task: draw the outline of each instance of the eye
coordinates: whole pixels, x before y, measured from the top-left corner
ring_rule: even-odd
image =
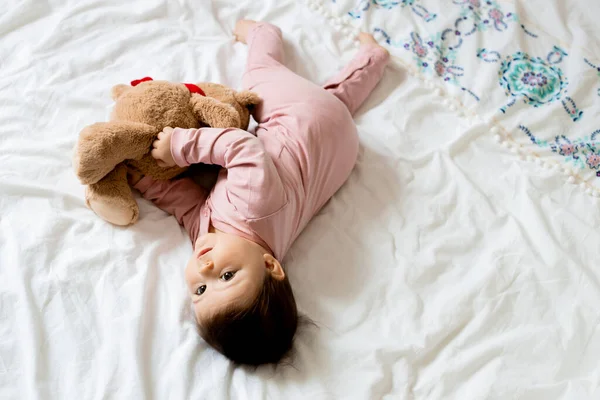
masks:
[[[199,296],[203,294],[204,293],[206,289],[206,285],[202,285],[200,286],[199,286],[195,292],[195,294]]]
[[[228,281],[234,277],[236,272],[234,271],[230,271],[226,272],[219,278],[224,281]]]

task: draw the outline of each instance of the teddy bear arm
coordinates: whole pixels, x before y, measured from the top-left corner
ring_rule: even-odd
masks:
[[[116,165],[128,159],[139,159],[150,150],[153,141],[158,133],[156,128],[150,125],[132,122],[102,122],[88,126],[82,131],[77,145],[75,157],[73,162],[77,176],[83,184],[92,184],[97,182],[114,169]]]
[[[199,120],[214,128],[222,128],[239,127],[241,123],[239,114],[234,107],[229,104],[220,101],[211,97],[207,97],[195,95],[192,99],[192,104],[194,112]]]

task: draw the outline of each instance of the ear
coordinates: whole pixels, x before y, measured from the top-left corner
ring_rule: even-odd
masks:
[[[267,253],[268,254],[264,254],[265,266],[273,278],[280,281],[285,278],[285,272],[282,267],[278,260],[271,255]]]
[[[121,95],[131,88],[132,87],[124,84],[118,84],[112,88],[111,93],[112,99],[116,101]]]
[[[237,92],[235,95],[235,99],[243,106],[247,107],[252,106],[259,104],[261,100],[259,96],[255,93],[250,91],[240,91],[242,92]]]
[[[239,128],[241,124],[240,117],[236,109],[232,106],[228,104],[211,97],[194,94],[190,98],[190,103],[198,120],[205,123],[214,128]]]

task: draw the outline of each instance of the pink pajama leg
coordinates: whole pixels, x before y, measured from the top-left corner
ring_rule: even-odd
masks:
[[[337,74],[324,85],[324,89],[333,94],[344,103],[353,115],[366,99],[380,80],[383,74],[385,68],[389,61],[389,54],[379,46],[368,44],[362,46],[354,59]]]
[[[281,31],[278,27],[264,22],[259,22],[250,31],[247,38],[248,48],[248,58],[243,83],[245,89],[255,91],[263,100],[262,104],[257,107],[254,114],[255,118],[260,125],[279,115],[279,111],[282,107],[307,102],[314,102],[318,98],[323,98],[320,92],[324,89],[335,96],[345,104],[351,114],[355,113],[378,83],[382,77],[385,67],[389,61],[389,55],[384,49],[372,44],[363,45],[352,61],[341,71],[321,88],[315,84],[295,74],[283,65],[284,55]]]
[[[247,38],[248,50],[248,54],[246,68],[246,72],[261,68],[278,67],[283,66],[284,55],[282,35],[280,28],[271,24],[263,22],[258,22],[250,31]]]
[[[319,86],[297,75],[291,71],[283,64],[284,54],[281,30],[276,26],[259,21],[250,31],[247,38],[248,54],[246,69],[243,78],[244,89],[256,92],[262,99],[261,103],[255,110],[253,115],[258,123],[262,124],[275,118],[280,114],[279,110],[290,105],[305,102],[313,96],[315,92],[322,90]]]

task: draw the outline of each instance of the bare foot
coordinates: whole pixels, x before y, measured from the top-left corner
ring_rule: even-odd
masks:
[[[366,33],[367,32],[362,32],[357,36],[357,40],[362,44],[373,44],[381,48],[389,55],[389,51],[384,47],[380,45],[379,44],[372,34]]]
[[[252,20],[239,20],[236,24],[234,31],[234,35],[236,40],[237,41],[247,44],[247,36],[249,32],[252,28],[257,22]]]

